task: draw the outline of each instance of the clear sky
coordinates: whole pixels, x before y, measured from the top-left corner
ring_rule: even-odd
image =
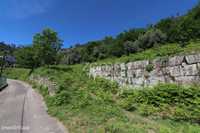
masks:
[[[94,40],[98,40],[103,38],[107,35],[111,35],[114,36],[121,32],[130,28],[144,27],[148,24],[151,24],[156,22],[163,18],[174,15],[178,13],[182,14],[193,7],[199,0],[1,0],[0,9],[0,16],[1,20],[0,25],[0,41],[4,41],[9,43],[22,44],[31,44],[33,35],[38,32],[40,32],[43,28],[48,27],[53,29],[59,33],[60,38],[64,40],[65,48],[76,43],[83,43]]]

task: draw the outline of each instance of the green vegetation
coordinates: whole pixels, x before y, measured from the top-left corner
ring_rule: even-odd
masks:
[[[72,64],[90,62],[95,62],[104,59],[116,58],[124,56],[131,54],[135,54],[138,55],[138,53],[142,52],[150,48],[154,48],[158,50],[162,46],[167,44],[168,45],[172,44],[176,47],[187,47],[189,41],[193,40],[194,41],[199,40],[200,34],[200,4],[192,9],[186,14],[182,16],[175,16],[167,18],[162,20],[156,24],[145,28],[133,29],[128,30],[121,33],[115,37],[106,37],[102,40],[96,41],[91,41],[83,45],[78,44],[71,48],[67,49],[63,52],[64,56],[61,61],[62,64]]]
[[[148,64],[150,65],[147,65],[145,69],[146,69],[147,72],[149,72],[153,71],[154,67],[154,65],[152,64]]]
[[[96,62],[97,64],[127,62],[139,60],[151,60],[160,57],[165,57],[182,54],[186,54],[200,52],[200,4],[199,4],[185,15],[172,17],[162,20],[156,24],[146,28],[134,29],[120,33],[117,37],[106,37],[102,40],[89,42],[84,45],[77,44],[76,46],[66,49],[61,49],[62,43],[56,32],[50,29],[46,29],[34,36],[32,45],[24,47],[17,47],[0,42],[0,56],[4,53],[15,56],[17,60],[17,67],[23,68],[8,68],[4,74],[10,78],[24,80],[30,83],[42,94],[47,105],[49,114],[56,117],[66,125],[70,132],[77,133],[139,133],[196,133],[200,132],[200,128],[199,124],[200,120],[200,86],[181,86],[169,84],[156,86],[152,88],[143,88],[140,90],[128,90],[119,87],[116,83],[98,78],[94,80],[89,78],[87,74],[87,66],[82,64],[87,63]],[[50,96],[47,88],[29,80],[30,75],[39,75],[43,77],[47,77],[51,80],[57,83],[59,88],[54,96]],[[147,71],[152,71],[154,65],[148,65],[146,68]]]
[[[124,109],[128,110],[129,111],[133,111],[137,110],[140,114],[147,116],[151,115],[151,117],[155,115],[155,116],[159,116],[162,118],[169,118],[173,120],[181,121],[181,120],[185,121],[196,122],[198,123],[200,120],[200,110],[199,112],[200,104],[200,94],[199,96],[200,87],[198,86],[188,86],[186,87],[177,85],[169,84],[163,84],[156,86],[153,88],[145,88],[141,90],[129,90],[125,91],[120,96],[122,100],[121,103]]]
[[[92,64],[103,64],[118,63],[129,62],[141,60],[152,60],[156,58],[164,57],[168,57],[176,55],[191,54],[200,52],[200,43],[199,41],[191,42],[185,47],[181,47],[175,43],[171,44],[167,44],[163,46],[159,47],[155,47],[155,48],[148,49],[142,52],[134,54],[131,54],[127,56],[123,56],[119,58],[110,58],[98,61],[98,62]]]
[[[36,34],[33,38],[33,45],[20,48],[14,52],[16,59],[17,57],[17,62],[20,67],[30,68],[32,69],[36,68],[40,66],[57,64],[58,58],[59,56],[58,52],[61,48],[62,44],[62,42],[59,38],[56,32],[50,29],[45,29],[40,33]]]
[[[91,133],[95,132],[100,133],[142,133],[147,133],[151,132],[160,133],[194,133],[200,131],[200,126],[198,125],[199,117],[199,112],[198,110],[200,105],[199,101],[200,97],[200,87],[186,87],[174,85],[160,85],[153,88],[147,88],[144,90],[128,90],[119,87],[116,83],[98,78],[96,80],[90,79],[87,75],[86,70],[84,65],[75,65],[71,66],[56,66],[42,67],[34,70],[33,75],[38,75],[48,77],[59,84],[59,88],[56,92],[56,96],[49,96],[47,88],[38,85],[32,82],[34,88],[35,88],[43,95],[48,107],[49,114],[56,117],[64,123],[71,133]],[[30,70],[24,69],[10,69],[5,72],[10,77],[27,81]]]
[[[6,51],[7,52],[8,52],[11,56],[16,49],[16,46],[13,44],[7,44],[3,42],[0,42],[0,56],[4,55]]]

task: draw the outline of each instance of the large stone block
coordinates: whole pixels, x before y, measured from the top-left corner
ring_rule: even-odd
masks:
[[[120,76],[121,69],[119,64],[115,64],[114,67],[114,74],[112,74],[116,77]]]
[[[160,76],[164,76],[163,73],[165,70],[166,69],[155,69],[148,74],[153,77]]]
[[[123,85],[128,84],[128,78],[119,77],[117,81],[120,85]]]
[[[182,64],[184,60],[184,56],[174,56],[176,57],[169,58],[168,63],[168,65],[172,67],[173,66],[177,66]]]
[[[121,72],[121,77],[127,77],[127,70],[126,65],[127,64],[124,63],[120,64]]]
[[[135,78],[136,77],[135,74],[134,70],[132,70],[128,69],[127,72],[127,77],[131,78]]]
[[[113,74],[113,67],[109,65],[105,65],[107,66],[104,66],[104,71],[103,72],[104,76],[109,77],[111,77]]]
[[[127,64],[123,63],[121,64],[120,65],[121,71],[126,71],[127,70],[126,65]]]
[[[134,71],[134,75],[136,78],[143,77],[144,77],[145,73],[145,70],[143,69],[138,69]]]
[[[194,65],[188,65],[184,66],[184,75],[187,76],[198,76],[200,74],[200,70],[198,69],[197,64],[192,64]]]
[[[123,78],[127,77],[127,75],[126,71],[121,71],[121,75],[120,73],[121,77],[125,77]]]
[[[200,54],[195,54],[197,55],[189,55],[185,56],[186,60],[187,63],[190,64],[200,63]]]
[[[145,61],[139,61],[128,63],[127,65],[129,69],[134,69],[132,70],[139,69],[144,69],[149,63],[149,61],[147,60],[143,60]]]
[[[198,76],[182,76],[180,77],[175,77],[175,82],[181,84],[186,84],[199,83],[200,79],[200,77]]]
[[[128,84],[132,85],[133,83],[133,78],[132,77],[128,77]]]
[[[169,72],[166,74],[168,74],[173,77],[182,76],[184,76],[184,68],[181,66],[174,66],[172,67],[166,67],[166,72]]]
[[[133,70],[134,69],[133,65],[134,67],[134,62],[130,62],[126,64],[128,70]]]
[[[158,58],[153,60],[152,63],[153,64],[154,64],[155,69],[160,69],[164,67],[168,66],[168,60],[170,60],[166,57],[164,58]]]
[[[148,78],[148,84],[146,85],[151,86],[153,86],[158,84],[159,83],[165,83],[165,79],[164,76],[152,76]]]
[[[143,86],[145,82],[145,79],[142,77],[138,78],[133,78],[132,81],[133,86]]]
[[[158,58],[153,60],[153,64],[154,64],[156,68],[163,67],[169,67],[170,66],[171,67],[181,65],[184,60],[184,56],[175,56],[170,58],[166,57]]]

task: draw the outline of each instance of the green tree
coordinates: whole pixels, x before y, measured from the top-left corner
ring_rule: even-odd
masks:
[[[167,37],[163,32],[158,29],[151,29],[148,31],[143,35],[138,38],[140,48],[145,49],[160,45],[161,44],[165,43],[165,42],[167,38]]]
[[[39,61],[34,57],[36,57],[35,55],[35,51],[32,46],[29,46],[21,48],[16,51],[15,52],[14,54],[17,60],[17,64],[21,67],[29,68],[34,69],[34,68],[39,66]]]
[[[131,41],[126,41],[124,44],[124,49],[127,55],[129,55],[131,53],[135,53],[140,51],[139,45],[138,41],[133,42]]]
[[[54,31],[50,29],[45,29],[40,33],[36,34],[33,38],[33,48],[35,52],[35,59],[39,61],[39,65],[49,65],[56,64],[56,60],[58,56],[58,53],[61,48],[63,41],[60,39],[59,38],[57,32]]]

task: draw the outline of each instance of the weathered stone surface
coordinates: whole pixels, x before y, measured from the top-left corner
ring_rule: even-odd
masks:
[[[130,78],[135,78],[136,77],[135,72],[134,70],[127,70],[127,77]]]
[[[144,75],[145,70],[143,69],[138,69],[134,71],[134,76],[137,78],[145,76]]]
[[[153,64],[154,64],[155,69],[162,69],[160,68],[168,66],[168,61],[169,59],[165,57],[166,58],[158,58],[153,60],[152,63]]]
[[[182,76],[180,77],[175,77],[175,82],[181,84],[188,84],[199,83],[200,79],[200,77],[198,76]]]
[[[127,69],[125,63],[121,64],[120,63],[121,73],[121,77],[127,77]]]
[[[175,77],[180,76],[184,76],[184,68],[181,68],[183,67],[179,65],[179,66],[170,67],[166,67],[166,71],[167,70],[169,75]]]
[[[152,76],[147,80],[149,81],[147,85],[150,86],[157,85],[159,83],[165,83],[165,78],[164,77],[160,77],[154,76],[156,77]]]
[[[170,58],[162,58],[156,59],[150,62],[151,61],[142,61],[130,62],[126,64],[124,63],[121,64],[107,65],[95,67],[90,69],[89,74],[90,76],[97,77],[97,76],[101,77],[118,82],[121,85],[130,85],[134,87],[148,86],[152,86],[157,84],[160,83],[187,83],[185,84],[192,83],[200,83],[200,53],[199,55],[177,56]],[[147,72],[145,67],[151,63],[154,67],[151,72]]]
[[[125,71],[126,69],[126,65],[127,64],[124,63],[120,64],[120,67],[122,71]]]
[[[132,80],[133,84],[134,87],[134,85],[137,86],[143,86],[145,81],[145,79],[141,77],[139,78],[135,78]]]
[[[130,62],[126,64],[128,70],[133,70],[134,68],[134,63],[132,62]]]
[[[200,70],[198,69],[197,64],[192,64],[194,65],[188,65],[184,67],[184,75],[187,76],[198,76],[199,75],[200,77],[199,73],[200,75]]]
[[[169,58],[168,65],[168,66],[172,66],[170,67],[175,66],[181,65],[184,60],[184,56],[174,56],[176,57]]]
[[[49,80],[50,79],[46,77],[42,77],[38,75],[37,76],[33,75],[35,76],[32,75],[32,77],[31,75],[29,79],[34,82],[40,85],[48,88],[48,91],[51,96],[55,95],[55,93],[58,88],[58,87],[56,83]]]
[[[144,69],[149,63],[149,61],[145,60],[143,61],[138,61],[130,63],[133,65],[131,65],[132,69]]]
[[[114,64],[114,76],[116,77],[120,76],[120,73],[121,69],[119,64]]]
[[[149,73],[150,76],[155,77],[159,76],[163,76],[163,73],[164,69],[155,69]]]
[[[189,65],[190,64],[200,63],[200,54],[195,54],[197,55],[189,55],[185,56],[186,61]]]

